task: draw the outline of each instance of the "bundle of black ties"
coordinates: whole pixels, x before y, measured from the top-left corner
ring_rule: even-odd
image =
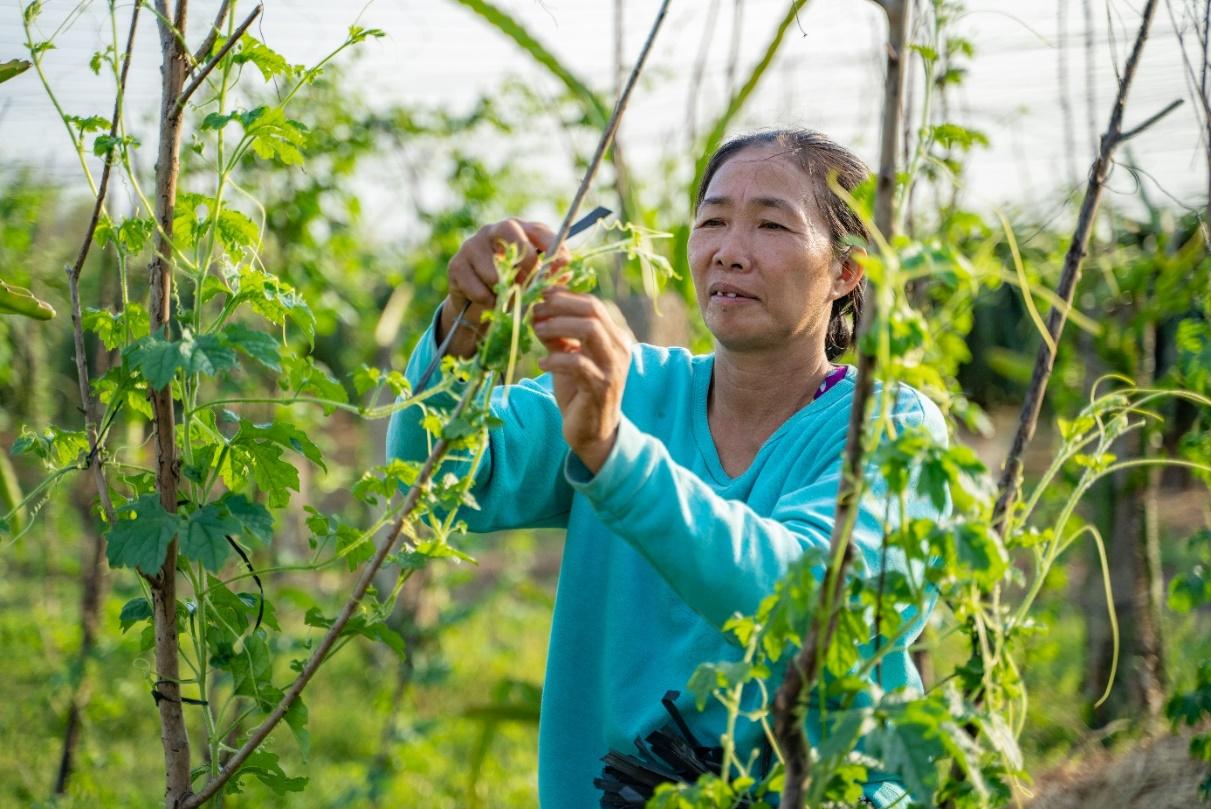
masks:
[[[723,752],[721,747],[709,747],[701,744],[691,731],[675,704],[680,692],[668,690],[660,702],[673,721],[642,739],[634,739],[637,756],[611,751],[602,759],[605,765],[600,777],[594,779],[594,785],[603,792],[600,806],[604,809],[643,809],[659,785],[665,783],[694,783],[707,772],[720,773]],[[763,755],[763,771],[768,772],[772,750],[766,745]],[[751,807],[753,802],[747,797],[742,797],[736,807]],[[874,806],[864,797],[860,806]]]
[[[668,691],[660,701],[673,722],[640,739],[634,741],[638,756],[611,751],[602,759],[605,764],[602,774],[593,784],[603,792],[600,806],[604,809],[642,809],[661,783],[692,783],[708,772],[719,773],[722,761],[722,748],[702,745],[693,734],[675,704],[679,691]],[[751,807],[750,799],[742,798],[737,807]],[[764,763],[768,766],[770,752],[767,747]]]

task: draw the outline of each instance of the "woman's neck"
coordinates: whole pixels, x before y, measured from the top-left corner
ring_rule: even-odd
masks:
[[[717,345],[709,406],[711,419],[765,433],[766,438],[779,425],[810,401],[832,367],[822,347],[798,350],[791,346],[783,346],[774,351],[752,352],[735,352]]]

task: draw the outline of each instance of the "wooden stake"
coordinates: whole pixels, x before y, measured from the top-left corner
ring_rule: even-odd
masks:
[[[836,628],[846,572],[852,553],[850,539],[862,490],[863,439],[867,406],[873,392],[875,357],[861,351],[862,341],[877,317],[877,295],[867,295],[858,329],[859,363],[843,461],[843,477],[839,488],[829,554],[829,572],[821,592],[820,606],[799,652],[789,666],[774,699],[775,734],[781,748],[786,770],[781,805],[789,809],[803,807],[809,764],[809,752],[803,724],[807,697],[819,677],[824,652]],[[874,0],[886,13],[889,25],[880,160],[875,202],[875,225],[889,242],[893,236],[898,143],[903,112],[910,10],[908,0]]]

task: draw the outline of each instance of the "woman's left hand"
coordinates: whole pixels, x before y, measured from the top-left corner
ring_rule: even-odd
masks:
[[[621,416],[621,401],[630,363],[630,336],[612,320],[606,307],[592,295],[574,293],[562,287],[552,287],[533,309],[534,331],[550,353],[539,361],[539,366],[552,374],[556,399],[563,417],[563,434],[569,446],[591,472],[597,473],[612,450]]]

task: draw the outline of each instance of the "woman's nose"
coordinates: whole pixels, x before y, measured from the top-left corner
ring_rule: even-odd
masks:
[[[743,235],[737,232],[737,229],[731,228],[723,237],[715,254],[714,261],[715,266],[728,270],[739,271],[747,271],[750,266],[750,259],[749,246]]]

